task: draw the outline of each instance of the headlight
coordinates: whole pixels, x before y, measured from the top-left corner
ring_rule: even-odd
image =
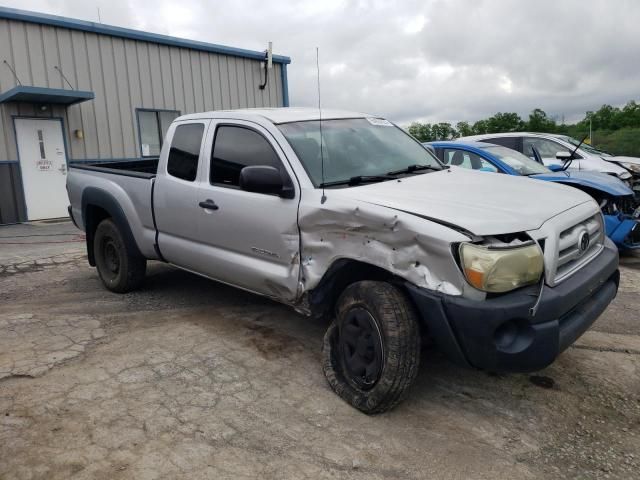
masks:
[[[632,178],[632,175],[628,172],[622,172],[616,175],[622,180],[626,180]]]
[[[636,173],[640,173],[640,165],[633,163],[620,162],[621,165],[627,169],[631,171]]]
[[[492,247],[463,243],[459,249],[460,257],[464,274],[467,280],[473,287],[486,292],[506,292],[530,284],[538,282],[543,272],[543,254],[537,243],[529,244],[519,247]]]

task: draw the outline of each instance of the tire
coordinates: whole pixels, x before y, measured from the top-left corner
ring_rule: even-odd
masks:
[[[336,317],[325,334],[322,352],[323,370],[329,384],[336,394],[354,407],[368,414],[382,413],[394,407],[404,399],[418,372],[421,345],[419,325],[415,308],[403,292],[389,283],[370,281],[360,281],[346,288],[337,303]]]
[[[111,219],[104,219],[98,226],[94,235],[94,251],[97,269],[102,282],[108,290],[118,293],[127,293],[139,287],[145,277],[146,267],[146,259],[133,251],[127,243],[119,229]]]

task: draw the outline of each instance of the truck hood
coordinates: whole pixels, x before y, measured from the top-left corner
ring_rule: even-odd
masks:
[[[498,174],[489,175],[485,172],[477,172],[456,167],[445,170],[403,178],[398,181],[389,181],[332,191],[328,196],[336,194],[355,200],[397,210],[461,228],[476,235],[490,235],[512,233],[537,229],[547,220],[580,204],[591,201],[597,207],[590,196],[579,190],[548,182],[535,181],[528,178]]]
[[[578,185],[588,187],[606,193],[615,197],[628,196],[633,195],[634,192],[621,180],[614,176],[598,172],[580,171],[567,170],[563,172],[556,172],[533,175],[528,178],[530,178],[572,185]]]

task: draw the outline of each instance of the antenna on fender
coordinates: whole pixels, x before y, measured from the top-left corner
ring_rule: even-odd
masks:
[[[324,163],[323,138],[322,127],[321,95],[320,84],[319,54],[319,49],[320,48],[316,47],[316,55],[317,77],[318,102],[319,118],[320,145],[321,164],[322,190],[321,204],[324,204],[327,198],[325,194],[325,186]]]

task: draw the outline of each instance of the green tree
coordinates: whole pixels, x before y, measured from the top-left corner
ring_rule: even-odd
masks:
[[[525,124],[524,122],[517,113],[503,113],[499,112],[486,120],[486,133],[495,133],[512,132],[523,131]]]
[[[452,127],[450,123],[444,122],[440,122],[442,123],[433,124],[431,128],[432,130],[432,135],[435,137],[434,140],[450,140],[455,138],[458,136],[456,130]]]
[[[408,128],[408,132],[417,139],[422,142],[425,142],[434,140],[431,125],[427,123],[413,122]]]
[[[595,147],[617,155],[640,156],[640,104],[635,100],[631,100],[624,107],[620,108],[605,104],[596,111],[587,111],[584,118],[574,124],[564,124],[558,125],[554,119],[548,116],[544,110],[537,108],[531,112],[527,121],[523,121],[515,112],[499,112],[487,118],[478,120],[472,124],[466,121],[460,121],[454,126],[446,122],[439,122],[434,124],[414,122],[408,127],[408,131],[420,141],[448,140],[463,136],[479,134],[509,132],[526,130],[536,132],[562,133],[580,139],[589,132],[590,122],[593,132],[592,142]]]
[[[461,121],[456,124],[456,128],[458,136],[464,137],[473,135],[476,133],[473,128],[469,123],[465,121]]]
[[[620,109],[609,105],[604,104],[600,109],[593,113],[591,117],[593,123],[592,127],[595,129],[600,129],[615,130],[619,128],[620,113]]]
[[[625,105],[622,109],[620,113],[620,128],[630,127],[635,128],[640,128],[640,105],[636,101],[632,100]]]
[[[529,120],[526,125],[526,130],[533,132],[543,132],[552,133],[557,130],[557,126],[555,121],[547,116],[546,112],[541,109],[537,108],[531,112],[529,116]]]

